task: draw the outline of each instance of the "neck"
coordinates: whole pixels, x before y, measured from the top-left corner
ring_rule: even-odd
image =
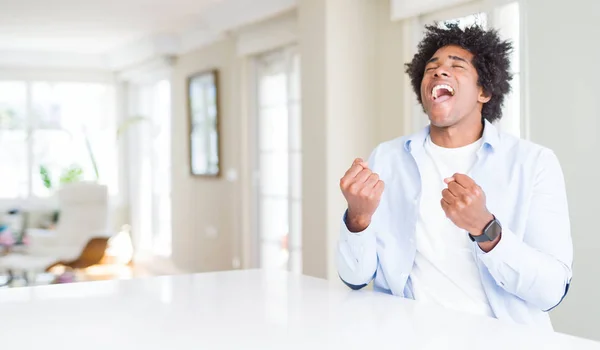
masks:
[[[441,147],[448,148],[456,148],[465,146],[473,143],[480,139],[483,133],[484,125],[480,119],[471,122],[459,123],[455,125],[446,127],[438,127],[431,124],[430,129],[430,136],[433,143]]]

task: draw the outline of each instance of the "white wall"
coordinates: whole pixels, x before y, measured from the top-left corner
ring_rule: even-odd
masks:
[[[326,200],[327,184],[326,176],[327,170],[327,157],[325,152],[327,143],[326,115],[327,111],[327,92],[326,34],[326,20],[327,16],[325,2],[320,0],[300,0],[298,8],[298,31],[301,39],[299,49],[301,60],[302,129],[303,160],[302,165],[302,196],[303,200],[302,213],[302,230],[303,272],[309,275],[323,277],[327,275],[327,256],[329,249],[327,242],[327,204]],[[310,164],[305,160],[310,159]]]
[[[376,126],[374,143],[380,143],[400,136],[411,131],[405,126],[409,125],[404,115],[409,112],[416,99],[410,87],[409,80],[406,74],[404,64],[410,59],[404,49],[404,43],[410,35],[410,23],[390,21],[390,5],[388,0],[384,1],[376,1],[376,31],[372,38],[376,44],[374,53],[375,61],[375,98]]]
[[[600,131],[600,107],[597,94],[600,71],[597,66],[600,61],[600,49],[597,45],[598,41],[600,14],[600,2],[592,0],[551,1],[543,0],[526,0],[526,15],[528,51],[530,125],[531,139],[553,149],[559,158],[565,174],[570,211],[572,233],[574,244],[574,274],[569,294],[562,304],[551,313],[556,330],[576,335],[600,340],[600,301],[598,297],[600,286],[600,233],[598,226],[600,189],[597,178],[600,173],[599,141]]]
[[[334,262],[335,248],[339,233],[340,219],[347,205],[339,189],[339,181],[355,157],[367,158],[377,143],[402,135],[404,131],[403,108],[404,82],[403,24],[390,22],[389,1],[300,0],[299,5],[299,31],[302,62],[303,140],[304,150],[303,173],[303,270],[305,274],[337,280],[337,274]]]
[[[333,261],[340,220],[345,208],[345,202],[339,190],[339,180],[354,158],[367,156],[373,148],[377,118],[375,99],[376,45],[375,41],[377,4],[373,2],[336,0],[301,0],[298,5],[299,21],[300,51],[302,59],[303,179],[303,273],[314,276],[336,278],[337,274]]]

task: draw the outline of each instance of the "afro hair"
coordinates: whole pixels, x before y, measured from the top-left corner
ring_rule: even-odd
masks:
[[[461,29],[457,23],[446,23],[444,28],[434,25],[425,26],[425,36],[418,46],[417,52],[410,63],[406,63],[406,72],[410,78],[413,89],[417,96],[418,101],[422,104],[420,89],[427,61],[434,55],[437,50],[445,46],[456,45],[472,53],[474,57],[472,63],[478,74],[478,85],[482,87],[485,95],[491,95],[491,99],[482,106],[482,117],[490,122],[494,122],[502,117],[502,108],[505,97],[510,91],[510,82],[512,78],[510,71],[510,57],[513,48],[510,42],[502,40],[496,30],[486,30],[477,24]]]

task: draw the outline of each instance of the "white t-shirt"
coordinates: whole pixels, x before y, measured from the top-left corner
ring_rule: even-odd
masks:
[[[448,186],[442,181],[456,173],[468,174],[476,161],[478,151],[482,144],[482,140],[460,148],[448,149],[435,145],[428,136],[425,145],[427,155],[425,163],[420,165],[422,185],[422,194],[416,231],[416,240],[417,252],[410,280],[414,298],[419,301],[436,303],[448,308],[480,315],[494,316],[483,288],[471,246],[471,242],[466,231],[456,226],[445,214],[441,206],[442,190]]]

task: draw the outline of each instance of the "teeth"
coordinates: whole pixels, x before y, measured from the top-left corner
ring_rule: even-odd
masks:
[[[452,96],[454,96],[454,92],[453,88],[448,85],[443,84],[441,85],[436,85],[432,90],[432,95],[434,99],[437,99],[438,95],[438,91],[441,89],[444,89],[450,92]]]

